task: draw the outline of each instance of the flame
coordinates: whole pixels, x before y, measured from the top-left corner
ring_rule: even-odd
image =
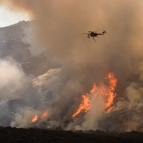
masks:
[[[112,111],[112,110],[115,108],[110,106],[113,104],[113,100],[116,95],[115,90],[117,82],[117,79],[115,78],[113,73],[109,73],[107,77],[109,80],[109,88],[107,89],[108,91],[108,96],[106,105],[107,111],[108,112]]]
[[[38,116],[36,114],[31,121],[32,122],[34,123],[35,122],[38,120]]]
[[[94,93],[96,91],[97,87],[95,83],[94,84],[92,90],[91,89],[90,93]]]
[[[48,116],[48,112],[47,111],[43,113],[42,118],[44,118]]]
[[[105,79],[106,80],[108,81],[108,85],[105,85],[101,87],[97,87],[95,83],[94,84],[91,90],[90,89],[90,94],[94,96],[94,97],[97,96],[101,96],[103,98],[105,107],[106,113],[108,113],[114,110],[114,106],[112,106],[114,98],[116,95],[115,90],[117,82],[117,80],[114,75],[113,73],[109,73]],[[82,101],[77,110],[72,116],[73,118],[75,117],[83,111],[86,112],[91,109],[91,105],[90,104],[93,97],[90,99],[88,95],[87,97],[87,93],[86,95],[82,95]]]
[[[77,111],[72,115],[73,118],[83,111],[83,112],[87,112],[91,107],[90,106],[90,100],[88,96],[84,95],[80,96],[82,97],[82,102],[79,107]]]
[[[41,117],[38,117],[37,115],[34,116],[31,121],[32,122],[34,123],[35,122],[39,119],[37,118],[44,118],[48,116],[48,112],[47,111],[43,113]]]

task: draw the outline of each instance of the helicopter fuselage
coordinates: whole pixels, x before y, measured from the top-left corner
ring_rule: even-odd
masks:
[[[102,33],[98,33],[92,32],[88,34],[90,35],[88,36],[93,37],[98,37],[98,35],[104,35]]]
[[[93,31],[88,31],[88,33],[84,33],[82,34],[87,34],[87,36],[88,38],[93,37],[93,40],[96,42],[94,37],[98,37],[98,35],[104,35],[106,33],[106,29],[105,31],[104,29],[102,33],[97,33]]]

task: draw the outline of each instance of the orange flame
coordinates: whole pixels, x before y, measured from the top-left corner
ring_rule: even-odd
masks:
[[[103,97],[103,99],[105,103],[105,109],[107,113],[108,113],[114,110],[114,106],[112,106],[115,95],[116,97],[115,90],[117,82],[117,80],[114,75],[113,73],[109,73],[105,79],[109,80],[108,81],[108,85],[104,85],[103,87],[99,88],[97,87],[95,83],[94,83],[93,87],[90,92],[90,95],[91,93],[94,97],[98,95]],[[91,104],[90,106],[91,100],[87,95],[82,95],[82,102],[79,106],[78,110],[72,115],[73,119],[75,117],[83,111],[86,112],[90,109],[91,109]]]
[[[32,122],[36,122],[38,120],[38,116],[36,114],[31,121]]]
[[[117,83],[117,79],[115,78],[113,73],[109,73],[107,77],[109,80],[109,88],[107,89],[108,91],[108,96],[106,105],[107,111],[108,112],[109,112],[115,108],[113,107],[111,108],[112,103],[113,105],[113,100],[116,95],[115,92],[116,85]]]
[[[44,118],[48,116],[48,112],[47,111],[43,113],[42,118]]]
[[[91,93],[95,92],[97,88],[96,84],[94,83],[92,90],[89,92]]]
[[[79,107],[77,111],[72,115],[73,118],[83,111],[83,112],[87,112],[90,108],[90,101],[89,97],[85,96],[87,95],[82,95],[82,102]]]

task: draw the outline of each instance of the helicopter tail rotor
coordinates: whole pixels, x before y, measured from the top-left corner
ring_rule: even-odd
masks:
[[[103,32],[103,34],[107,33],[106,30],[103,30],[102,34]]]

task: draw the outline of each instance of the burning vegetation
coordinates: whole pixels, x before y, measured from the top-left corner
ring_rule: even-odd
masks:
[[[0,55],[0,100],[0,126],[8,126],[20,128],[38,127],[42,128],[53,129],[62,128],[66,130],[95,130],[99,129],[107,131],[130,131],[134,130],[143,131],[143,55],[142,57],[143,49],[143,33],[139,31],[143,28],[142,16],[143,11],[142,7],[143,3],[139,0],[115,0],[96,0],[92,1],[82,0],[77,1],[73,0],[68,1],[64,0],[54,2],[49,0],[33,1],[25,0],[21,1],[17,0],[0,0],[0,4],[16,11],[28,12],[31,19],[36,19],[30,22],[21,22],[12,26],[0,29],[0,46],[1,50]],[[99,28],[107,29],[108,34],[98,39],[96,43],[92,40],[88,40],[82,33],[92,29]]]
[[[114,75],[113,73],[109,73],[105,79],[106,80],[108,81],[108,85],[103,85],[100,89],[100,87],[98,88],[95,83],[94,83],[93,87],[90,92],[90,95],[87,94],[85,95],[80,96],[82,97],[82,102],[77,110],[72,116],[73,118],[75,117],[82,112],[86,112],[85,113],[92,108],[91,101],[91,100],[95,98],[93,97],[100,96],[103,98],[103,99],[106,112],[111,112],[114,108],[114,106],[112,106],[114,97],[116,96],[115,90],[117,82],[117,80]],[[97,106],[96,108],[98,108]]]
[[[36,122],[38,120],[38,116],[36,114],[31,121],[32,122]]]

